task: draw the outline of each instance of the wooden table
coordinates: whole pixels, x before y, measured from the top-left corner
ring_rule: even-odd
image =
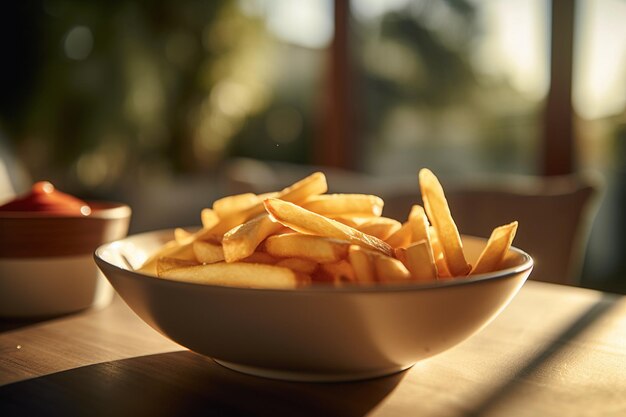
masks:
[[[191,415],[356,416],[626,416],[626,297],[582,289],[528,281],[519,294],[505,311],[485,329],[462,344],[440,355],[417,364],[412,369],[395,375],[361,382],[323,384],[283,382],[244,375],[224,368],[207,358],[191,352],[167,340],[139,320],[119,298],[106,308],[36,323],[0,323],[0,416],[74,415],[87,416],[183,416]]]

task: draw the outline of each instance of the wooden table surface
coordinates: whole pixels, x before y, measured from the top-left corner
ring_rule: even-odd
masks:
[[[29,416],[48,415],[71,416],[177,416],[200,415],[231,416],[261,415],[274,416],[514,416],[626,416],[626,297],[589,290],[528,281],[513,302],[487,328],[455,348],[417,364],[409,370],[387,377],[352,383],[294,383],[247,376],[224,368],[207,358],[191,352],[169,341],[147,326],[119,298],[106,308],[39,322],[0,322],[0,416]]]

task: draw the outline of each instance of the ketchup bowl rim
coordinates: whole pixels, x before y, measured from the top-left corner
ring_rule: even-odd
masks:
[[[0,211],[0,219],[40,219],[44,218],[57,219],[61,218],[66,219],[83,219],[96,218],[101,219],[118,218],[122,218],[127,216],[131,213],[131,209],[129,205],[121,202],[103,201],[85,201],[92,211],[88,215],[58,213],[46,211]]]

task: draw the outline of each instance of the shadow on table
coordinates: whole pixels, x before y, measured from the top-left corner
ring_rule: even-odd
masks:
[[[194,416],[198,415],[233,416],[265,415],[272,416],[364,416],[384,400],[404,377],[405,372],[365,381],[345,383],[295,383],[248,376],[226,369],[209,359],[188,351],[181,351],[108,362],[82,367],[0,387],[0,416],[20,415],[73,416]]]
[[[58,319],[62,319],[76,313],[69,313],[67,314],[51,316],[45,316],[29,318],[0,318],[0,334],[6,332],[14,330],[23,329],[23,328],[37,325],[42,324],[46,322]]]
[[[517,370],[511,377],[485,398],[469,412],[463,414],[464,417],[475,417],[489,415],[492,410],[509,396],[522,381],[541,369],[552,357],[567,345],[567,343],[574,339],[606,313],[615,306],[620,296],[605,293],[597,302],[593,304],[559,334],[552,341],[549,345]]]

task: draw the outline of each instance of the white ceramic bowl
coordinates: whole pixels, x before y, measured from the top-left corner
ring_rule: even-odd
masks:
[[[324,381],[355,380],[390,374],[412,366],[416,362],[455,346],[488,324],[512,299],[530,274],[533,264],[531,256],[512,247],[507,267],[500,271],[464,279],[450,280],[427,284],[335,287],[317,286],[292,290],[247,289],[215,286],[173,281],[140,274],[129,270],[129,264],[136,267],[153,251],[173,236],[173,230],[135,235],[100,247],[95,253],[95,260],[113,286],[126,302],[144,321],[170,339],[196,352],[211,357],[220,364],[250,374],[289,380]],[[464,237],[464,245],[470,260],[475,259],[486,242],[484,239]]]
[[[89,202],[92,211],[89,216],[56,216],[35,212],[0,212],[0,318],[27,319],[48,317],[76,312],[91,307],[102,307],[109,303],[114,293],[113,289],[93,262],[93,251],[103,243],[126,237],[132,210],[126,205],[118,203]]]

